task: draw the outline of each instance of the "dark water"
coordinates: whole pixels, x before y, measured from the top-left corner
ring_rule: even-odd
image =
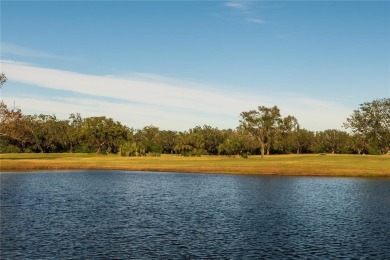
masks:
[[[0,259],[7,259],[168,259],[243,259],[276,258],[280,259],[309,258],[341,258],[390,259],[390,179],[285,177],[237,176],[221,175],[153,173],[95,171],[22,174],[1,174],[1,232]]]

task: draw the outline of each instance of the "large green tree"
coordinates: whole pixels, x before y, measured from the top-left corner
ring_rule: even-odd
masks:
[[[348,133],[347,132],[335,129],[327,129],[327,130],[316,132],[315,139],[316,140],[315,145],[315,149],[317,152],[340,153],[346,153],[348,148],[348,145],[350,141],[350,137]]]
[[[224,140],[224,133],[217,128],[214,128],[210,126],[206,125],[202,127],[198,126],[190,130],[194,133],[199,134],[203,136],[204,144],[204,148],[209,155],[214,155],[218,154],[218,147]]]
[[[225,130],[224,133],[225,138],[223,142],[218,147],[218,153],[222,155],[237,155],[241,157],[247,157],[248,154],[253,154],[258,147],[257,143],[255,138],[245,130],[241,128],[236,129],[238,130]]]
[[[296,149],[296,154],[303,153],[310,153],[312,152],[312,148],[315,137],[314,131],[310,131],[305,129],[296,129],[298,130],[294,132],[292,137],[294,141]]]
[[[163,153],[167,154],[171,154],[174,153],[174,149],[176,144],[177,136],[178,135],[177,132],[169,130],[163,130],[161,131],[160,131],[159,135]]]
[[[27,124],[26,126],[32,138],[32,148],[42,153],[51,152],[58,150],[57,149],[66,145],[65,134],[67,129],[63,129],[64,123],[60,121],[53,115],[47,115],[41,114],[39,115],[29,115],[25,117]]]
[[[296,137],[295,139],[296,134],[299,129],[299,124],[297,119],[293,116],[290,115],[280,120],[277,128],[273,135],[273,141],[272,145],[274,149],[282,153],[290,153],[294,151],[292,150],[296,150],[298,154],[299,153],[299,149],[297,148]]]
[[[354,134],[359,134],[359,138],[363,138],[367,140],[370,144],[370,146],[374,146],[378,148],[382,154],[390,150],[390,98],[384,98],[382,99],[377,99],[370,102],[366,102],[360,105],[359,109],[353,111],[352,115],[348,118],[344,124],[344,128],[351,129]]]
[[[367,140],[362,134],[358,133],[354,133],[351,137],[349,143],[349,148],[353,151],[360,155],[365,153],[369,149],[369,145]]]
[[[104,116],[99,117],[91,117],[83,119],[83,127],[81,133],[84,138],[89,145],[95,148],[97,154],[102,154],[103,150],[109,153],[115,153],[119,152],[120,145],[124,142],[127,135],[127,128],[118,122],[115,122],[112,118],[108,118]]]
[[[71,153],[75,152],[76,148],[81,144],[82,140],[83,119],[79,113],[73,114],[73,113],[69,116],[69,120],[67,120],[68,126],[67,128],[66,126],[66,131],[64,132],[66,139],[70,154]]]
[[[158,127],[152,125],[144,127],[142,130],[137,131],[136,135],[136,139],[139,146],[145,148],[145,153],[151,154],[153,155],[157,155],[161,154],[163,150],[161,138],[160,133],[160,131]]]
[[[261,156],[263,159],[264,155],[266,146],[271,144],[272,135],[277,127],[281,117],[279,108],[276,106],[271,107],[259,106],[257,110],[251,110],[246,112],[242,112],[241,115],[242,119],[240,121],[241,127],[250,133],[254,137],[255,137],[260,144],[261,150]]]
[[[15,107],[11,109],[8,108],[6,104],[2,101],[0,101],[0,135],[3,141],[7,142],[9,145],[13,145],[17,147],[22,152],[24,152],[32,142],[32,138],[31,133],[28,129],[28,123],[25,117],[20,109]]]
[[[204,136],[199,132],[192,129],[190,129],[187,133],[187,131],[179,133],[178,137],[177,138],[177,142],[175,148],[175,152],[180,154],[184,156],[198,156],[203,155],[208,153],[205,149],[205,143]]]

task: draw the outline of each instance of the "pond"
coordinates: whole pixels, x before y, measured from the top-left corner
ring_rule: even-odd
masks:
[[[1,173],[0,259],[172,259],[227,258],[231,259],[288,258],[369,258],[382,259],[390,256],[390,179],[259,176],[237,175],[221,175],[112,171],[59,171],[55,172],[20,173]]]

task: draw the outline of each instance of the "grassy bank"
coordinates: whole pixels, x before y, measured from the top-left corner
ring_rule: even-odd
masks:
[[[221,156],[185,157],[170,155],[163,155],[160,157],[123,157],[115,155],[75,154],[2,154],[0,158],[0,168],[2,172],[17,171],[60,170],[87,170],[91,169],[110,170],[153,171],[167,172],[212,173],[247,174],[303,175],[322,176],[375,176],[390,177],[390,156],[386,155],[380,156],[336,155],[275,155],[267,156],[263,159],[257,156],[253,156],[248,159],[236,158]]]
[[[375,176],[390,177],[390,156],[386,155],[380,156],[336,155],[275,155],[267,156],[263,159],[257,156],[253,156],[247,159],[218,156],[185,157],[170,155],[163,155],[160,157],[123,157],[115,155],[73,154],[2,154],[0,158],[1,172],[16,171],[61,170],[77,170],[81,169],[86,170],[90,169],[111,170],[149,171],[172,172],[207,173],[250,174],[279,175],[300,175],[323,176]]]

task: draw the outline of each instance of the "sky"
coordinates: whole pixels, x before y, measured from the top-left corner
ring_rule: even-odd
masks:
[[[58,118],[67,119],[71,113],[80,113],[82,117],[107,116],[137,130],[152,125],[165,129],[183,131],[196,126],[208,125],[222,129],[235,128],[239,125],[240,113],[262,106],[279,106],[282,116],[294,115],[302,127],[314,131],[342,128],[343,123],[361,103],[390,97],[390,1],[145,1],[18,1],[2,0],[0,4],[1,11],[0,68],[8,79],[1,89],[1,98],[10,107],[18,107],[26,114],[55,114]]]

